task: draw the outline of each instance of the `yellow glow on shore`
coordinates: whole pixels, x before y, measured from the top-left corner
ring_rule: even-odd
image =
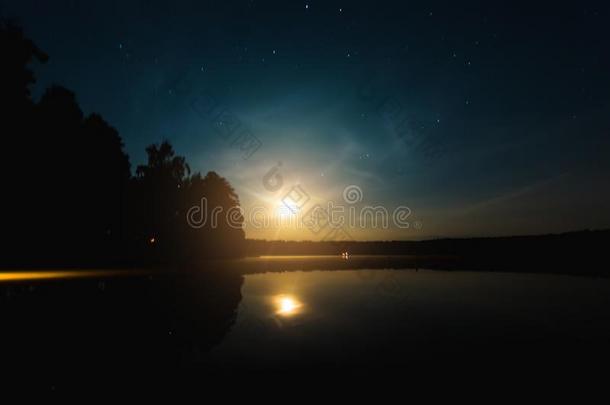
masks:
[[[115,276],[121,274],[125,274],[127,273],[116,270],[74,270],[72,271],[22,271],[0,272],[0,282],[17,281],[51,280],[54,279],[68,279],[87,278],[107,276]],[[135,272],[129,272],[129,274],[135,274]]]

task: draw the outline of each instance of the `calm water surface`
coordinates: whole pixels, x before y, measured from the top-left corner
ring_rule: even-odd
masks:
[[[242,288],[242,296],[235,323],[224,339],[211,353],[210,359],[220,364],[288,366],[306,363],[349,364],[404,363],[421,350],[466,350],[471,347],[526,344],[534,342],[608,342],[610,335],[610,280],[568,276],[502,273],[396,270],[358,270],[354,271],[322,271],[271,273],[247,275]]]
[[[404,366],[423,359],[419,364],[433,364],[431,358],[446,360],[451,355],[490,358],[521,356],[526,359],[540,358],[546,351],[547,358],[564,361],[567,355],[599,361],[610,345],[610,279],[557,275],[425,270],[349,270],[277,271],[283,268],[293,270],[321,265],[336,266],[331,258],[262,258],[226,264],[223,269],[207,268],[181,275],[149,274],[145,272],[5,272],[0,275],[0,313],[3,323],[0,345],[12,348],[7,364],[53,368],[68,364],[74,369],[114,370],[118,364],[154,369],[171,370],[178,366],[192,366],[215,371],[219,368],[228,370],[290,368],[329,366],[334,367]]]

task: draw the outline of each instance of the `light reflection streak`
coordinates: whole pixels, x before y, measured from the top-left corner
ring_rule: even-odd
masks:
[[[141,273],[137,271],[104,270],[72,270],[68,271],[64,270],[62,271],[12,271],[4,272],[0,271],[0,282],[23,281],[49,280],[60,279],[67,279],[90,278],[124,275],[133,275]]]

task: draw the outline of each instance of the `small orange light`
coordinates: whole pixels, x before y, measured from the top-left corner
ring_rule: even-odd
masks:
[[[157,241],[156,240],[153,236],[152,238],[150,238],[149,242],[151,243],[149,244],[153,244]]]

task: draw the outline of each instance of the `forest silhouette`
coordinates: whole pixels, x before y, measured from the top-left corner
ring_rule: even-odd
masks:
[[[242,228],[243,218],[239,218],[230,225],[220,220],[216,226],[190,227],[186,219],[186,212],[206,197],[208,210],[221,206],[224,212],[239,205],[238,196],[227,180],[212,171],[203,176],[198,172],[192,172],[184,157],[177,154],[168,142],[150,145],[146,150],[148,162],[137,167],[132,175],[130,160],[118,131],[95,112],[85,117],[73,92],[56,84],[47,88],[38,102],[32,99],[31,88],[37,80],[29,65],[36,63],[44,64],[49,57],[25,36],[21,28],[12,22],[3,20],[0,25],[0,44],[3,61],[0,72],[4,135],[3,184],[7,192],[3,197],[4,252],[0,266],[102,266],[155,265],[187,263],[213,257],[233,257],[242,255],[245,236]]]

